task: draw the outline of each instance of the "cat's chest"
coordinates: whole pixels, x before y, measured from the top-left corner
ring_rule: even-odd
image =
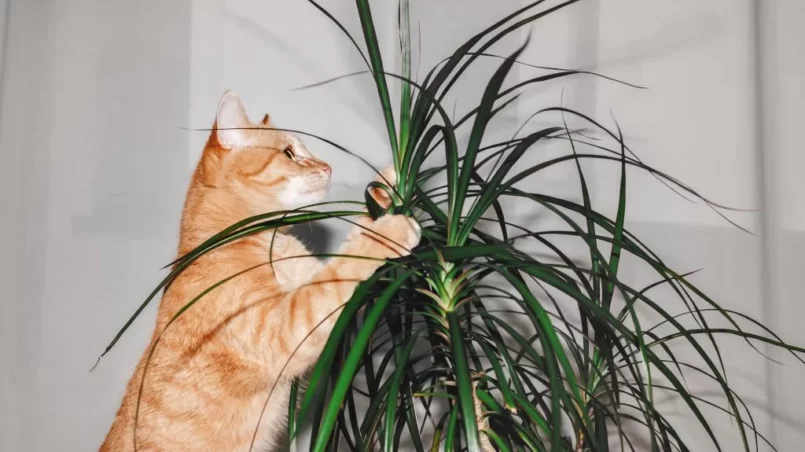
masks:
[[[272,238],[269,234],[264,241],[264,246],[267,259],[271,262],[277,281],[284,290],[291,291],[310,281],[318,270],[321,263],[319,259],[310,255],[309,251],[302,242],[290,235],[277,235]]]

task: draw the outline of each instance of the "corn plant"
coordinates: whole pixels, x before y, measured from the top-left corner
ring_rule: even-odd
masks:
[[[311,428],[310,450],[520,451],[699,450],[669,417],[659,400],[670,395],[680,400],[717,450],[723,450],[724,437],[717,434],[705,410],[719,409],[731,417],[744,451],[768,442],[756,428],[751,411],[730,385],[718,340],[722,336],[739,337],[752,349],[758,344],[782,348],[797,356],[805,350],[788,344],[752,318],[719,305],[689,280],[689,275],[676,272],[626,227],[627,171],[645,171],[677,191],[702,200],[720,214],[724,210],[678,180],[643,163],[627,145],[618,126],[608,127],[583,113],[559,106],[534,109],[534,114],[555,125],[489,144],[490,121],[530,86],[564,77],[601,75],[571,70],[553,70],[504,88],[527,43],[508,56],[494,56],[489,49],[504,38],[546,19],[580,0],[552,3],[537,0],[507,15],[467,40],[419,81],[412,76],[409,1],[399,2],[400,74],[387,72],[368,0],[356,0],[363,45],[324,6],[308,1],[339,28],[362,56],[378,93],[398,185],[374,183],[369,186],[387,191],[394,201],[389,210],[414,215],[422,225],[422,243],[408,256],[389,263],[360,285],[339,316],[328,342],[308,379],[294,386],[289,414],[289,440],[294,441],[306,425]],[[359,209],[319,212],[312,206],[294,211],[270,212],[234,224],[173,263],[173,269],[108,347],[108,352],[140,312],[175,276],[202,254],[245,236],[283,226],[334,218],[347,220],[362,213]],[[460,79],[481,59],[499,62],[475,106],[457,119],[446,110],[445,99]],[[612,215],[595,208],[582,164],[583,160],[616,166],[620,180],[610,188],[619,201]],[[568,164],[578,174],[578,197],[570,199],[530,190],[524,180]],[[506,198],[534,206],[564,225],[555,229],[507,221]],[[621,277],[621,261],[628,259],[630,265],[644,265],[656,275],[655,283],[638,287]],[[713,380],[721,392],[717,399],[705,398],[688,389],[686,374]],[[566,146],[567,153],[529,165],[522,164],[522,156],[550,143]],[[679,342],[694,350],[695,361],[678,359],[673,348]],[[366,206],[373,217],[385,214],[367,192]],[[392,103],[389,84],[399,84],[399,101]],[[582,261],[568,253],[567,246],[585,250]],[[584,129],[570,130],[566,118],[585,124]],[[670,295],[657,300],[653,294],[660,286]],[[469,137],[460,145],[459,134],[467,128]],[[525,251],[536,246],[543,250],[539,255]],[[178,316],[198,300],[190,300]]]

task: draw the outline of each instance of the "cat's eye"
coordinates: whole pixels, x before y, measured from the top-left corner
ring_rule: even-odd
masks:
[[[295,154],[293,151],[292,147],[288,146],[283,151],[284,155],[290,159],[293,160],[295,160]]]

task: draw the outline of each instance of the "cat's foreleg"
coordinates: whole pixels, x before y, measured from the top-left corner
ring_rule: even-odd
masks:
[[[369,278],[388,259],[407,255],[420,241],[420,226],[410,217],[399,215],[387,215],[373,221],[367,217],[362,218],[350,234],[339,256],[329,260],[308,283],[296,289],[285,297],[272,315],[281,315],[283,320],[281,331],[272,339],[272,356],[285,356],[290,358],[282,377],[293,377],[305,372],[317,359],[343,306],[350,298],[359,283]]]

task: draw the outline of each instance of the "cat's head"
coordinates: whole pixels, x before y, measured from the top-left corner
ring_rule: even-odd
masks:
[[[249,120],[240,98],[232,92],[226,92],[219,105],[214,127],[202,161],[205,183],[228,191],[243,202],[254,212],[296,208],[321,201],[327,194],[330,184],[331,168],[327,163],[313,156],[298,137],[293,134],[279,130],[274,130],[269,115],[265,115],[261,122],[253,123]]]

